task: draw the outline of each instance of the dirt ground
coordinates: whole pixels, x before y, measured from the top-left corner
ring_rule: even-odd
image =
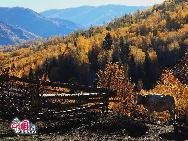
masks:
[[[146,124],[140,121],[136,121],[124,116],[120,115],[113,114],[109,114],[109,115],[95,119],[86,119],[85,121],[77,122],[79,121],[74,121],[65,125],[60,125],[60,123],[54,128],[43,128],[38,130],[38,134],[34,135],[26,136],[20,136],[13,134],[9,127],[9,123],[1,120],[0,127],[0,141],[20,141],[18,140],[27,141],[116,141],[139,140],[144,140],[142,141],[149,140],[188,140],[188,135],[187,137],[180,135],[175,134],[173,130],[174,130],[174,126],[160,125],[150,124]]]

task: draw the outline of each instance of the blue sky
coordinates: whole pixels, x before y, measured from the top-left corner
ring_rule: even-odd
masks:
[[[0,7],[14,7],[16,6],[29,8],[34,10],[38,12],[39,12],[50,9],[62,9],[72,7],[76,7],[84,5],[90,5],[94,6],[110,4],[114,4],[129,5],[139,6],[142,5],[147,6],[159,3],[161,3],[165,0],[0,0]]]

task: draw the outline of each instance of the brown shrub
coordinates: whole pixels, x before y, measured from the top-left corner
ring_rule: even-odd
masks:
[[[118,63],[112,64],[114,63],[111,63],[107,64],[105,69],[104,71],[100,70],[97,74],[98,78],[98,84],[97,82],[98,87],[109,88],[117,91],[117,96],[112,100],[116,100],[120,102],[114,102],[110,103],[110,108],[114,110],[122,112],[128,115],[130,115],[130,111],[134,105],[134,101],[133,90],[134,85],[133,84],[129,82],[129,80],[127,76],[127,67],[116,64]]]

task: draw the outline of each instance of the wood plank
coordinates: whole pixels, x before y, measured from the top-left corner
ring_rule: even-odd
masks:
[[[100,103],[98,102],[103,103],[103,98],[99,99],[88,99],[83,101],[72,103],[65,103],[67,104],[59,103],[44,103],[46,104],[42,106],[43,108],[54,109],[62,109],[60,110],[66,109],[72,107],[76,107],[88,104],[95,103]]]
[[[81,93],[83,94],[79,93],[77,94],[43,94],[43,99],[48,100],[53,98],[54,100],[54,98],[61,99],[77,100],[81,100],[84,99],[82,100],[89,98],[101,98],[99,97],[103,98],[101,97],[106,97],[106,94],[104,93],[100,94],[96,93]]]
[[[11,80],[27,83],[41,84],[43,86],[59,87],[64,88],[68,88],[74,91],[74,90],[77,91],[93,92],[98,92],[96,93],[103,92],[104,92],[108,94],[115,95],[115,92],[111,90],[104,88],[96,88],[89,86],[77,85],[65,83],[57,83],[45,81],[46,82],[42,81],[32,80],[25,78],[20,78],[13,76],[9,76],[10,81]],[[1,76],[0,77],[1,79],[5,81],[8,79]]]
[[[38,114],[41,115],[46,115],[44,114],[49,115],[54,115],[52,114],[57,115],[59,115],[57,114],[61,115],[75,113],[81,112],[92,109],[97,109],[103,106],[103,103],[97,103],[99,104],[95,104],[87,106],[81,106],[70,108],[66,110],[60,111],[48,111],[41,113]]]

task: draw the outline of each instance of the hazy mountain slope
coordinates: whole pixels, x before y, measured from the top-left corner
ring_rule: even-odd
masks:
[[[101,25],[110,21],[116,17],[119,17],[129,13],[137,11],[139,9],[143,9],[147,7],[137,6],[131,6],[113,5],[106,5],[104,6],[93,7],[91,6],[84,6],[75,8],[71,8],[59,10],[50,10],[42,12],[41,14],[47,17],[55,18],[59,18],[69,20],[73,22],[75,22],[84,26],[87,27],[91,25]]]
[[[0,21],[2,21],[11,25],[18,26],[28,31],[40,36],[46,37],[54,35],[57,35],[68,34],[73,31],[82,27],[72,22],[65,20],[60,20],[48,19],[32,10],[18,7],[14,7],[16,8],[0,8]]]
[[[22,29],[18,27],[14,27],[6,24],[2,22],[0,22],[0,45],[7,45],[19,43],[22,41],[27,40],[33,40],[37,38],[39,37],[35,35]]]

